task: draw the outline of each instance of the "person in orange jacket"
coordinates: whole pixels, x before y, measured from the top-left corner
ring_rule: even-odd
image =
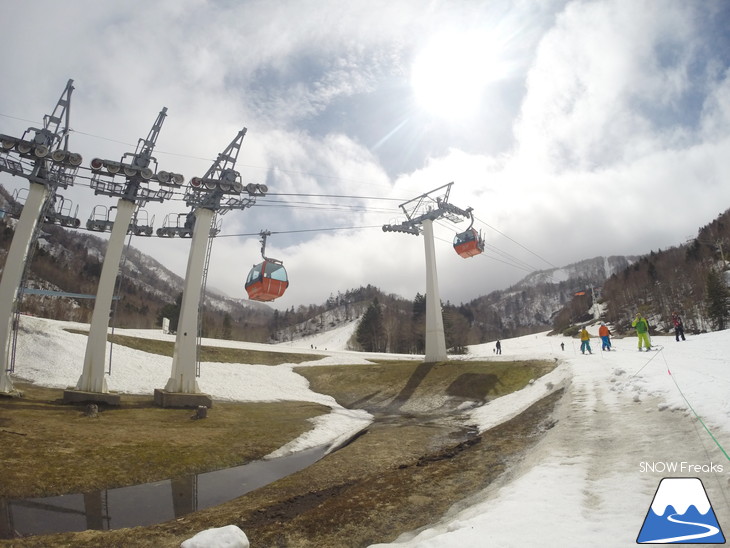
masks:
[[[609,329],[606,324],[602,322],[599,328],[598,332],[600,337],[602,341],[602,350],[607,351],[611,351],[611,342],[610,337],[611,333]]]

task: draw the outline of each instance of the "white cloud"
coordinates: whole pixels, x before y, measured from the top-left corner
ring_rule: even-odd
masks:
[[[516,263],[542,268],[601,254],[642,253],[680,243],[724,209],[729,202],[727,153],[730,136],[730,98],[725,11],[719,4],[639,1],[454,3],[450,2],[228,2],[199,0],[110,3],[80,1],[63,4],[47,1],[6,5],[0,31],[12,48],[5,57],[0,102],[0,133],[21,133],[51,109],[69,77],[76,81],[71,113],[71,147],[86,157],[115,158],[132,151],[164,105],[169,109],[155,152],[162,168],[193,176],[203,174],[243,126],[249,128],[236,165],[246,182],[268,183],[272,194],[298,193],[396,198],[388,200],[270,196],[253,208],[224,216],[224,234],[254,234],[263,229],[282,232],[270,240],[271,251],[286,264],[293,282],[282,306],[319,302],[331,293],[370,283],[412,298],[423,278],[423,239],[371,229],[336,232],[302,232],[317,228],[382,225],[404,219],[397,204],[454,180],[451,201],[461,207],[472,207],[488,242],[512,258],[493,253],[469,261],[458,258],[450,247],[452,234],[466,225],[437,229],[437,256],[443,298],[459,302],[507,285],[527,273]],[[463,121],[439,120],[416,108],[408,84],[412,61],[433,36],[452,29],[490,33],[500,47],[503,77],[485,88],[480,109]],[[245,274],[259,256],[257,236],[221,238],[215,242],[209,284],[239,296]],[[133,241],[182,275],[187,261],[188,242],[152,239]],[[82,181],[64,194],[79,207],[83,224],[96,203],[114,205],[114,200],[92,194]],[[180,199],[163,205],[147,205],[159,228],[167,214],[189,209]],[[12,190],[24,182],[1,174],[0,181]]]
[[[681,98],[693,91],[691,68],[697,54],[698,29],[692,27],[692,6],[676,3],[646,3],[595,2],[570,4],[558,18],[555,27],[548,32],[541,42],[527,80],[528,89],[518,127],[518,136],[523,155],[538,157],[545,168],[562,169],[594,169],[637,158],[666,146],[667,134],[659,125],[667,121],[655,119],[660,114],[675,114]]]

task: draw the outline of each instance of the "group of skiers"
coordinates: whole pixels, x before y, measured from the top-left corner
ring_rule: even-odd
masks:
[[[611,342],[610,338],[611,332],[604,322],[601,322],[599,329],[599,336],[602,342],[602,351],[611,351]],[[590,345],[590,335],[585,327],[582,327],[580,332],[581,346],[581,353],[585,354],[586,350],[589,354],[593,354]]]
[[[651,342],[649,334],[649,326],[648,322],[639,311],[631,324],[636,332],[638,340],[638,350],[642,351],[643,346],[647,352],[651,349]],[[599,337],[601,338],[603,351],[611,351],[611,332],[605,323],[601,322],[599,329]],[[675,311],[672,315],[672,322],[674,329],[676,341],[685,340],[682,318]],[[590,335],[585,326],[580,329],[581,351],[582,354],[588,353],[592,354],[590,343]]]

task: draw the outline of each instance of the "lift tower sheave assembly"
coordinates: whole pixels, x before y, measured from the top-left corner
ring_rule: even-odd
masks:
[[[39,224],[52,203],[52,199],[58,187],[66,188],[72,185],[82,159],[81,155],[68,151],[70,103],[74,80],[69,80],[51,115],[45,115],[43,128],[30,128],[19,138],[7,135],[0,135],[0,170],[27,179],[29,183],[28,197],[19,218],[6,260],[0,285],[0,393],[10,393],[15,390],[9,375],[12,371],[10,355],[14,318],[20,287],[30,262],[29,258],[38,234]]]
[[[460,222],[465,218],[471,218],[472,207],[465,210],[448,203],[452,182],[421,195],[400,205],[405,215],[407,220],[397,225],[383,225],[383,231],[390,232],[401,232],[416,235],[423,233],[424,237],[426,266],[426,304],[425,363],[432,363],[447,360],[447,355],[435,257],[435,251],[433,231],[433,221],[443,218],[455,223]]]
[[[152,154],[168,109],[162,107],[146,139],[139,139],[135,153],[125,153],[119,162],[94,158],[90,165],[92,173],[91,186],[97,194],[117,197],[116,213],[101,272],[84,360],[83,371],[74,390],[65,390],[63,399],[68,402],[81,401],[97,401],[109,404],[119,404],[119,395],[109,393],[105,372],[107,335],[115,285],[124,247],[124,240],[137,209],[151,201],[162,202],[172,197],[173,189],[182,185],[184,178],[179,174],[157,170],[157,161]],[[150,188],[150,183],[156,183],[160,188]],[[116,177],[125,179],[117,182]]]
[[[242,185],[240,173],[234,169],[242,142],[247,130],[243,128],[223,152],[219,154],[216,160],[203,177],[195,177],[191,179],[184,198],[187,205],[192,208],[192,236],[172,364],[171,374],[164,389],[155,389],[155,402],[162,407],[188,407],[200,405],[212,406],[212,398],[201,392],[197,382],[198,370],[198,352],[200,341],[200,308],[205,288],[210,257],[212,228],[215,216],[236,209],[245,209],[254,205],[257,196],[264,196],[269,189],[264,185],[254,184]]]

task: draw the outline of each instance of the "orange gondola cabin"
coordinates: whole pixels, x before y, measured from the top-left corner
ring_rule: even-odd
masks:
[[[283,295],[289,284],[286,270],[281,261],[266,258],[263,262],[254,266],[249,273],[245,284],[245,288],[251,300],[266,302],[271,301]]]
[[[480,234],[474,228],[470,228],[464,232],[456,234],[453,244],[455,250],[462,258],[468,258],[479,254],[484,251],[484,242]]]

